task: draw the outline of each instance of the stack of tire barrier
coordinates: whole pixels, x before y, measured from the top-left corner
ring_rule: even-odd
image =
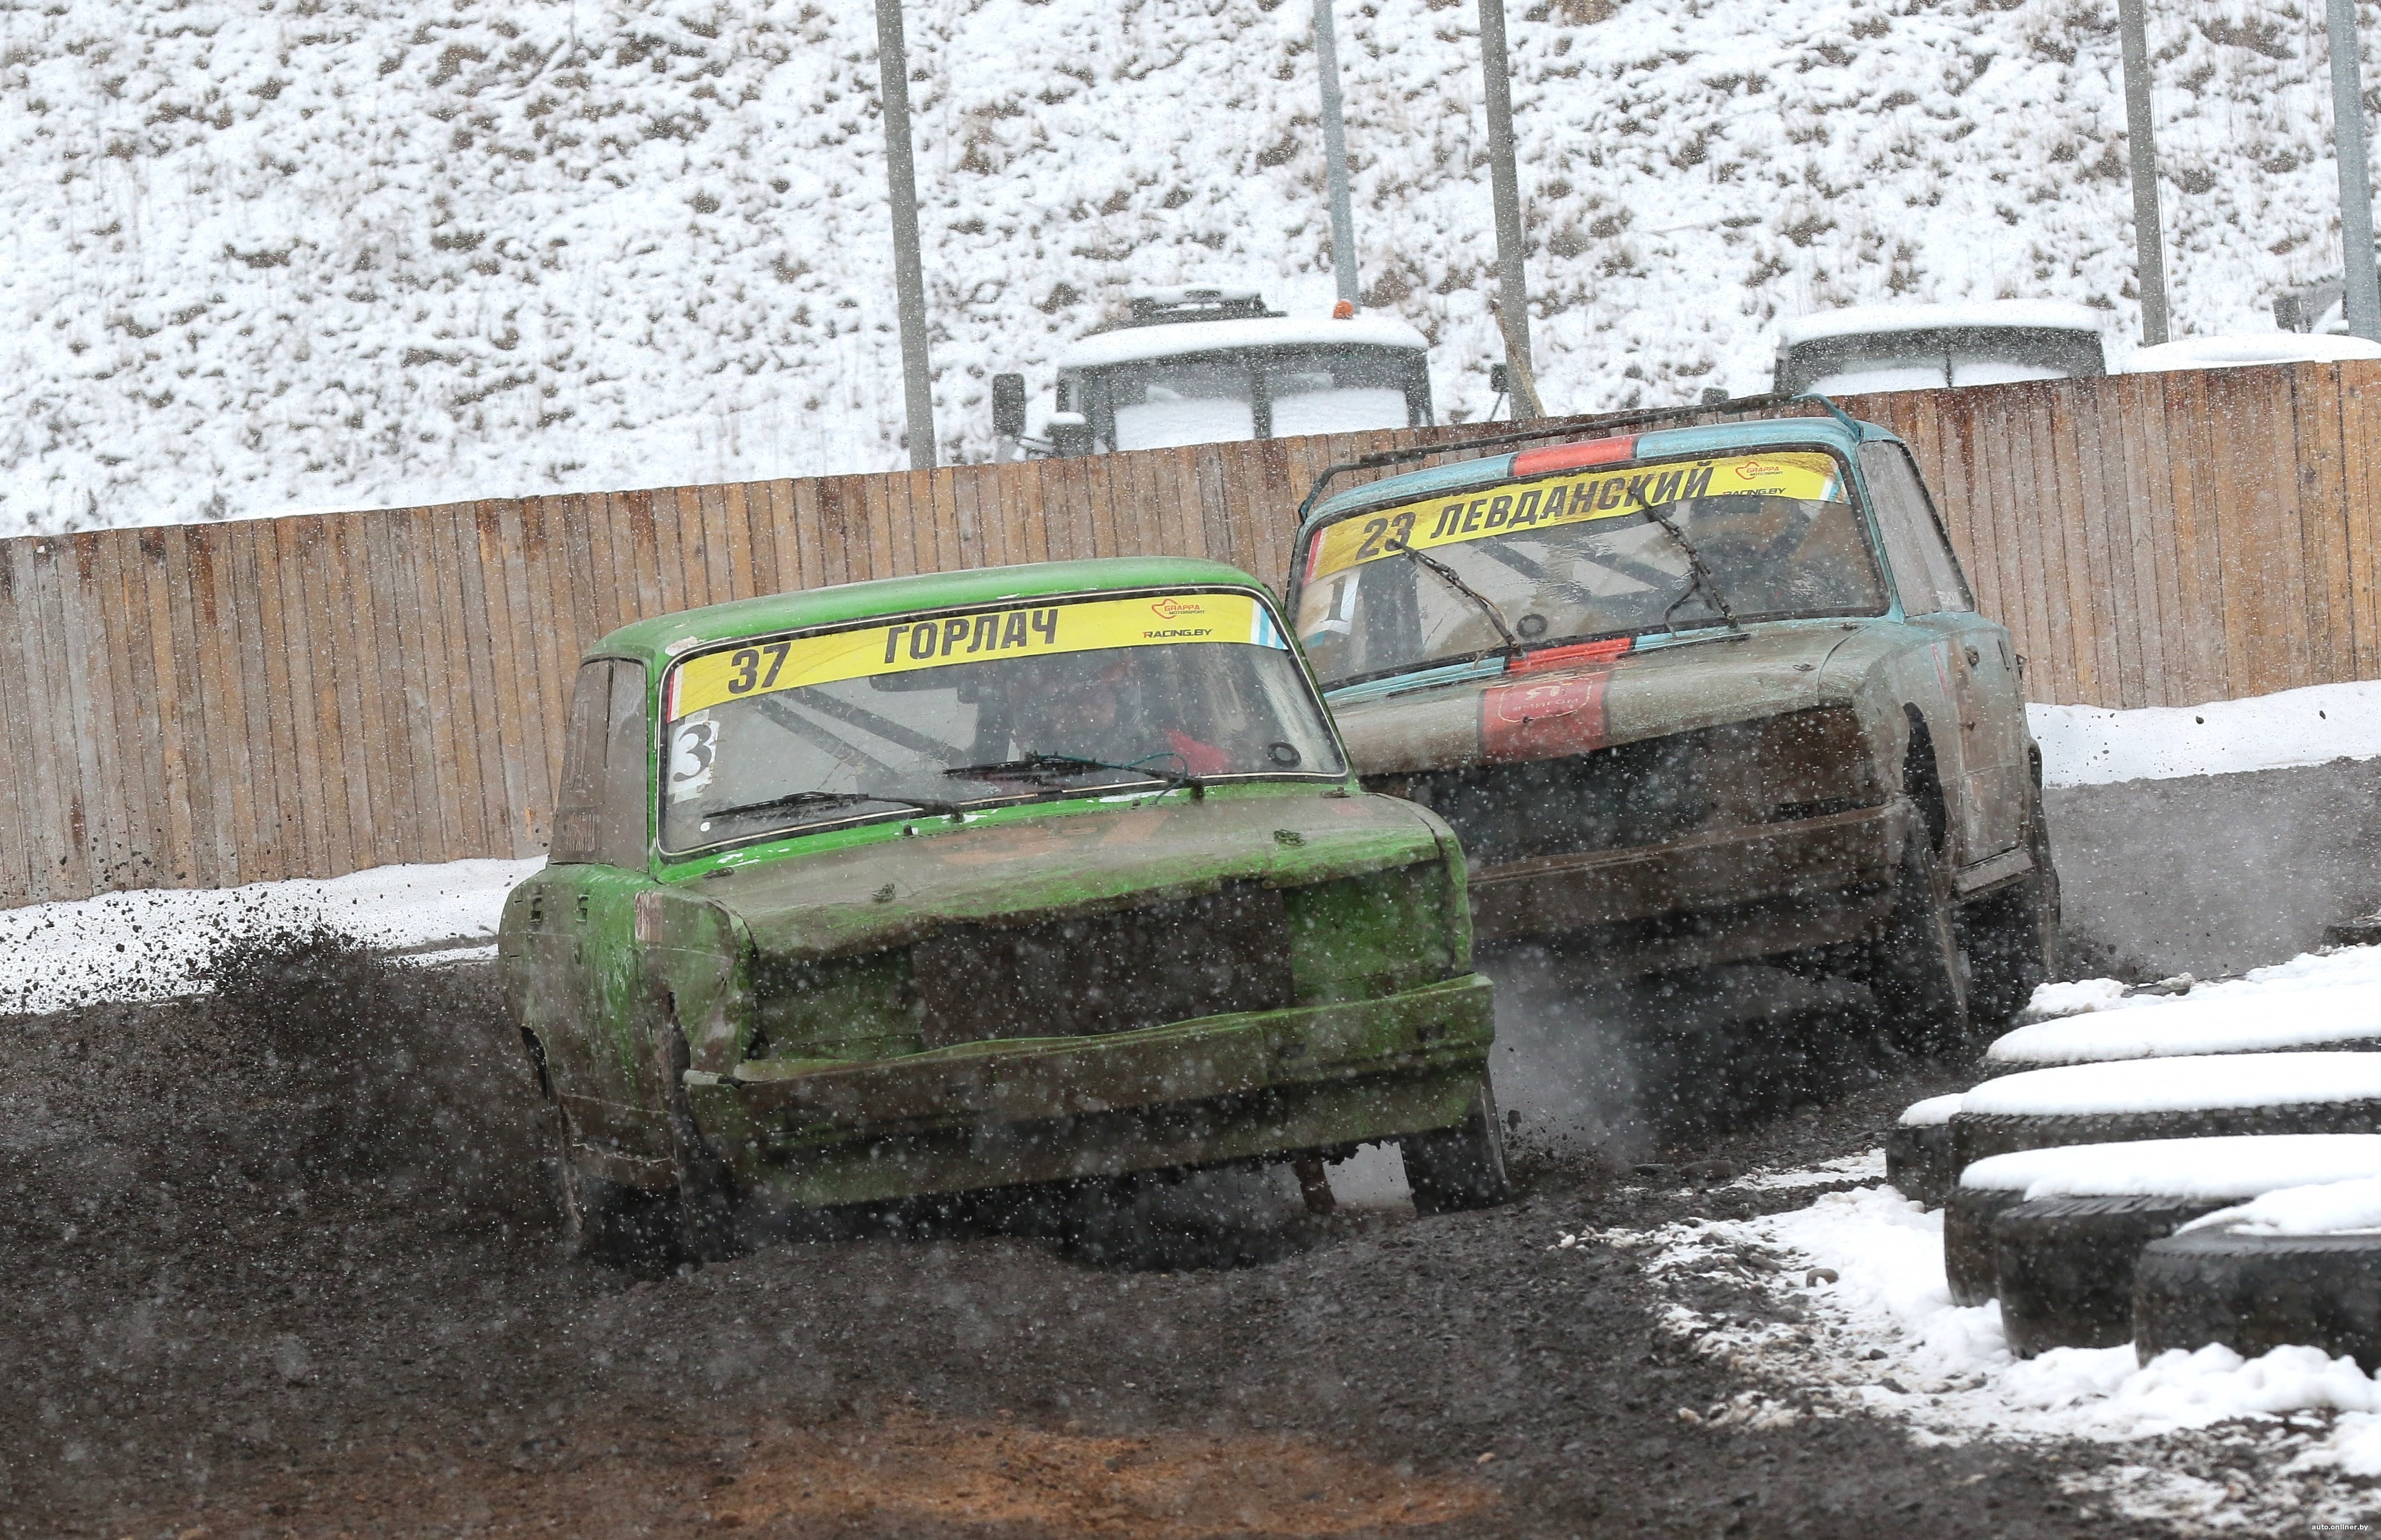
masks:
[[[2061,1346],[2106,1348],[2131,1340],[2143,1362],[2162,1351],[2220,1343],[2249,1356],[2283,1344],[2307,1344],[2381,1368],[2381,990],[2294,990],[2248,1013],[2241,999],[2180,1001],[2018,1028],[1992,1045],[1986,1065],[2014,1070],[1964,1094],[1915,1104],[1886,1136],[1888,1179],[1908,1196],[1944,1207],[1946,1268],[1954,1302],[1970,1306],[1998,1299],[2009,1346],[2021,1357]]]

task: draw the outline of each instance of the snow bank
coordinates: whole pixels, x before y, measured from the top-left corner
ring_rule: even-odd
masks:
[[[1941,1217],[1884,1187],[1825,1194],[1805,1208],[1741,1221],[1692,1221],[1647,1231],[1606,1230],[1557,1239],[1563,1250],[1594,1239],[1643,1256],[1653,1281],[1720,1280],[1759,1290],[1792,1306],[1803,1324],[1740,1324],[1674,1302],[1665,1324],[1746,1375],[1756,1387],[1692,1419],[1761,1426],[1803,1415],[1883,1414],[1905,1422],[1923,1441],[2044,1443],[2077,1438],[2144,1445],[2135,1461],[2082,1479],[2070,1492],[2104,1494],[2133,1512],[2242,1522],[2227,1491],[2162,1463],[2155,1439],[2226,1423],[2235,1439],[2262,1439],[2270,1458],[2287,1469],[2381,1474],[2381,1386],[2347,1358],[2330,1359],[2314,1347],[2284,1347],[2250,1360],[2220,1346],[2167,1353],[2142,1366],[2131,1346],[2104,1350],[2057,1349],[2021,1363],[2009,1353],[1996,1303],[1969,1309],[1952,1305],[1943,1274]],[[2295,1525],[2366,1517],[2381,1506],[2381,1495],[2317,1483],[2277,1499]],[[2291,1418],[2305,1412],[2338,1413],[2331,1424]]]
[[[55,0],[0,18],[0,532],[900,466],[902,416],[871,8],[797,0],[554,0],[457,9],[381,0]],[[2105,7],[1863,0],[1572,0],[1508,9],[1540,390],[1557,411],[1693,402],[1703,388],[1767,389],[1775,320],[1848,304],[2035,296],[2104,310],[2113,339],[2138,335],[2117,40]],[[1003,0],[913,0],[907,7],[938,434],[946,458],[990,454],[989,373],[1018,368],[1044,402],[1057,350],[1107,316],[1129,287],[1192,283],[1261,289],[1276,308],[1320,316],[1332,305],[1309,7],[1261,0],[1085,7]],[[2154,97],[2160,159],[2206,191],[2168,202],[2170,299],[2179,327],[2205,333],[2261,325],[2275,290],[2338,269],[2337,183],[2319,6],[2240,21],[2239,0],[2176,0],[2149,17],[2164,88]],[[1340,47],[1365,306],[1427,336],[1441,413],[1481,415],[1498,344],[1475,25],[1470,6],[1383,0],[1340,8]],[[2381,77],[2381,35],[2366,28],[2364,70]]]
[[[2214,1201],[2250,1199],[2285,1188],[2364,1179],[2381,1174],[2381,1134],[2217,1136],[2069,1146],[2013,1152],[1976,1161],[1962,1170],[1959,1185],[1968,1190],[2021,1192],[2024,1198],[2152,1195]]]
[[[0,1009],[49,1011],[104,999],[155,999],[190,992],[190,972],[226,937],[281,924],[324,923],[389,949],[439,949],[443,959],[488,955],[507,892],[545,862],[541,859],[388,866],[333,879],[263,883],[225,889],[148,889],[0,911]]]
[[[1950,328],[2031,328],[2102,332],[2107,326],[2107,313],[2083,305],[2056,301],[1989,299],[1961,303],[1868,305],[1846,307],[1782,322],[1776,330],[1779,345],[1788,347],[1821,338]]]
[[[2053,1065],[2201,1055],[2232,1055],[2381,1039],[2381,988],[2367,983],[2329,988],[2289,991],[2265,996],[2163,998],[2151,1008],[2039,1021],[2012,1030],[1993,1042],[1984,1057],[1995,1066]]]
[[[2184,1230],[2219,1227],[2258,1235],[2300,1236],[2381,1230],[2381,1176],[2267,1191],[2243,1204],[2226,1209],[2184,1225]]]
[[[2132,1113],[2326,1103],[2381,1097],[2381,1054],[2311,1052],[2214,1056],[2079,1064],[2021,1072],[1991,1080],[1965,1094],[1960,1109],[1961,1113],[1995,1115],[2057,1115],[2093,1112]]]
[[[2311,686],[2263,696],[2183,707],[2115,711],[2093,706],[2028,704],[2028,724],[2043,752],[2045,785],[2065,787],[2254,771],[2381,756],[2381,681]]]
[[[1965,1095],[1956,1093],[1924,1099],[1904,1109],[1898,1120],[1899,1125],[1904,1127],[1928,1127],[1945,1125],[1960,1108]]]
[[[2381,359],[2381,345],[2360,337],[2273,332],[2190,338],[2133,349],[2122,372],[2132,373],[2314,361]]]

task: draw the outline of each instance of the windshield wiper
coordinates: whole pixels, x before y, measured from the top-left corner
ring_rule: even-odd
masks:
[[[1732,632],[1741,635],[1746,633],[1701,556],[1699,550],[1669,517],[1646,502],[1641,491],[1630,490],[1638,507],[1665,530],[1685,556],[1689,565],[1689,587],[1663,611],[1662,623],[1674,638],[1678,633],[1672,618],[1678,609],[1699,591],[1705,595]]]
[[[707,816],[716,818],[811,807],[850,805],[873,802],[911,807],[924,813],[957,817],[963,815],[963,806],[952,801],[899,795],[856,791],[846,792],[812,789],[789,792],[744,803],[707,811]]]
[[[1384,548],[1405,556],[1433,573],[1474,605],[1490,622],[1502,639],[1504,651],[1508,660],[1519,660],[1525,652],[1524,645],[1505,620],[1499,608],[1470,585],[1447,564],[1413,547],[1400,538],[1386,542]]]
[[[1011,777],[1029,778],[1057,773],[1079,772],[1089,769],[1107,769],[1165,781],[1169,789],[1185,786],[1203,796],[1204,781],[1189,771],[1166,770],[1147,764],[1124,764],[1060,753],[1037,752],[1017,759],[987,764],[956,767],[944,771],[946,776],[984,779]]]

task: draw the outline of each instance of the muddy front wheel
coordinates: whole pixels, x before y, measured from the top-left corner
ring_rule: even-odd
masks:
[[[1970,1031],[1966,962],[1955,922],[1949,884],[1940,858],[1920,831],[1911,831],[1897,879],[1893,911],[1882,935],[1872,944],[1863,980],[1876,997],[1890,1038],[1906,1049],[1922,1054],[1940,1053],[1963,1044]]]
[[[1466,1118],[1456,1127],[1405,1136],[1399,1141],[1408,1179],[1417,1214],[1433,1214],[1494,1206],[1508,1200],[1510,1192],[1500,1120],[1488,1081],[1484,1074]]]
[[[592,1176],[585,1169],[567,1115],[557,1106],[546,1115],[554,1140],[554,1186],[566,1249],[570,1254],[621,1266],[665,1266],[674,1258],[678,1224],[676,1194],[643,1191]]]
[[[2033,868],[2019,882],[1971,905],[1963,918],[1971,963],[1970,1005],[1976,1025],[1998,1030],[2028,1004],[2036,986],[2050,978],[2060,918],[2060,891],[2038,797],[2030,810],[2028,849]]]

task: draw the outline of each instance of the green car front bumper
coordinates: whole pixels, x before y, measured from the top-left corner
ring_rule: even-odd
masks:
[[[687,1095],[697,1127],[758,1201],[801,1207],[884,1200],[1258,1157],[1370,1142],[1459,1124],[1472,1108],[1493,1036],[1493,993],[1487,979],[1472,974],[1386,997],[1304,1008],[1217,1016],[1103,1036],[988,1041],[879,1061],[755,1059],[739,1064],[732,1074],[687,1073]]]

